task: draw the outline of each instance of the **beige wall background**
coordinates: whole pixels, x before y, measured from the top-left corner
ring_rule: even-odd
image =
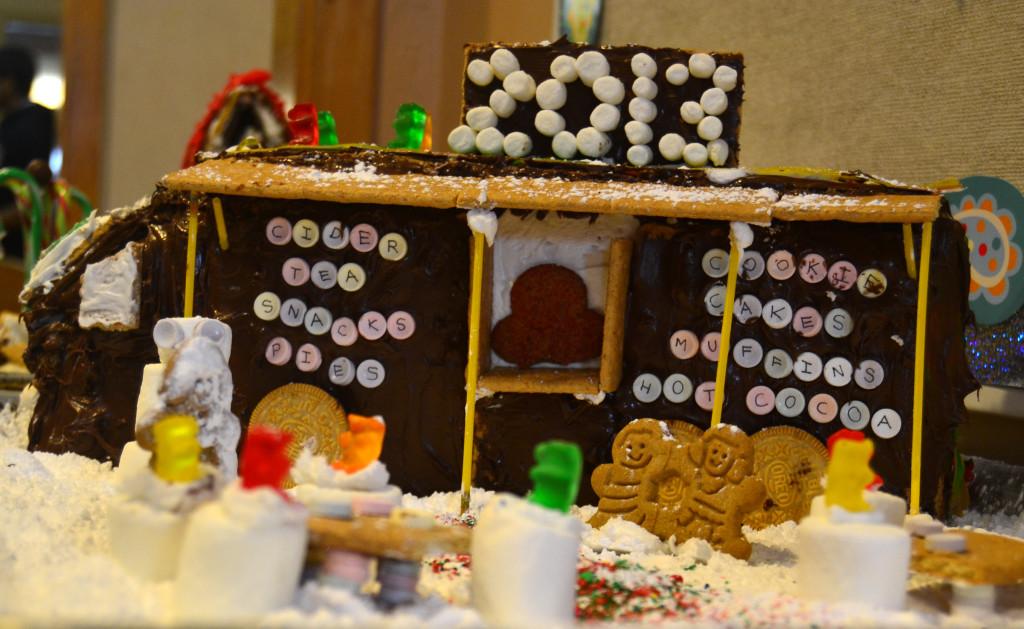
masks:
[[[606,0],[602,39],[607,44],[641,43],[701,50],[736,50],[745,55],[746,89],[742,113],[740,162],[746,166],[803,165],[862,169],[876,174],[917,183],[976,174],[997,175],[1024,187],[1024,4],[1016,0],[855,0],[734,0],[700,3],[677,0]]]

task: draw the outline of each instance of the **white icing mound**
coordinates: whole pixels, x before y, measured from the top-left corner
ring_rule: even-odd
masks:
[[[219,501],[225,516],[245,529],[295,525],[304,522],[307,517],[306,509],[300,504],[287,499],[275,490],[268,487],[260,487],[252,489],[243,489],[239,481],[235,481],[224,490]]]
[[[20,393],[18,403],[16,407],[9,404],[0,409],[0,447],[27,448],[29,440],[28,435],[29,426],[39,395],[38,391],[33,385],[29,384]]]
[[[162,479],[147,466],[128,472],[120,471],[117,475],[116,485],[119,491],[118,498],[146,505],[158,511],[181,513],[190,511],[201,502],[214,498],[218,483],[217,472],[213,467],[203,466],[204,477],[191,483],[171,483]]]
[[[137,329],[139,324],[140,286],[136,256],[137,243],[129,243],[121,251],[98,262],[87,265],[82,277],[80,291],[81,301],[78,319],[81,328],[97,328],[107,330],[130,330]]]
[[[359,491],[377,491],[387,488],[390,476],[385,465],[379,461],[374,461],[366,467],[352,474],[333,468],[323,455],[315,455],[306,447],[295,461],[291,470],[291,476],[296,484],[309,484],[324,488],[341,489]]]
[[[484,234],[488,246],[493,246],[498,229],[498,220],[496,215],[493,211],[485,209],[472,209],[467,214],[467,223],[471,231]]]
[[[584,534],[583,543],[594,550],[608,550],[625,553],[652,553],[664,551],[664,545],[658,537],[637,524],[619,517],[609,519],[600,529],[591,528]]]

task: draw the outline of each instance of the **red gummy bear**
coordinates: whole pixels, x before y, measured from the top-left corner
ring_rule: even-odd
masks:
[[[863,432],[844,428],[837,431],[830,436],[827,441],[827,447],[830,458],[831,457],[835,443],[840,440],[849,440],[858,442],[866,440]],[[876,473],[874,479],[865,487],[871,491],[880,488],[884,483],[882,477]]]
[[[312,103],[297,104],[288,111],[287,115],[291,138],[290,144],[315,146],[319,144],[319,125],[317,109]]]
[[[246,489],[252,489],[260,487],[269,487],[281,493],[284,480],[288,476],[291,466],[291,461],[286,451],[293,438],[290,433],[262,426],[256,426],[249,429],[240,463],[241,486]]]

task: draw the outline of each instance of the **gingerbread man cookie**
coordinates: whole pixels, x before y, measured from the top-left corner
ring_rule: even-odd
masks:
[[[616,437],[612,449],[612,463],[598,466],[594,471],[591,478],[592,487],[599,497],[598,511],[588,523],[595,528],[602,526],[612,517],[621,517],[652,530],[658,514],[658,504],[641,494],[645,476],[656,470],[662,469],[672,450],[679,447],[664,423],[650,419],[640,419],[632,422],[623,428]]]

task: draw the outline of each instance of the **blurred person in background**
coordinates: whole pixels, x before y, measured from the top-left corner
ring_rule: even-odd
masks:
[[[0,167],[14,167],[25,169],[31,161],[39,159],[47,162],[55,143],[55,117],[53,111],[29,100],[29,92],[36,73],[35,59],[29,50],[15,46],[1,46],[0,51],[0,144]],[[6,233],[2,241],[4,258],[22,258],[24,251],[23,229],[20,215],[15,205],[13,195],[4,187],[0,192],[0,214]]]

